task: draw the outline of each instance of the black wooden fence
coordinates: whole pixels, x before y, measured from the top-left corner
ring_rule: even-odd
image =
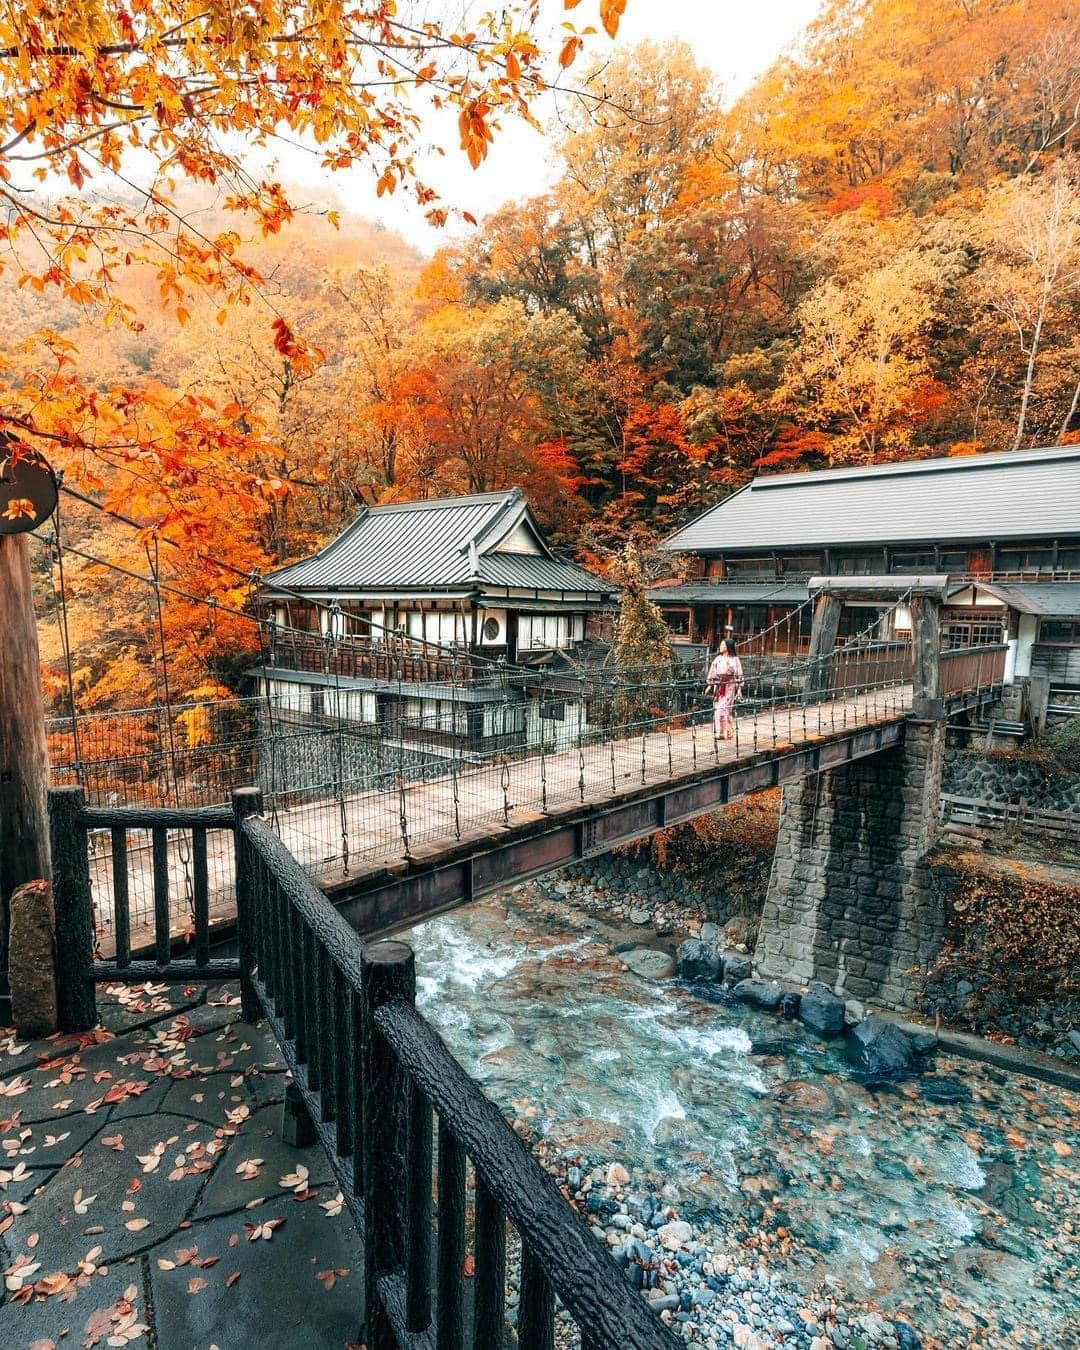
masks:
[[[179,809],[87,807],[81,788],[70,786],[49,791],[49,811],[56,927],[59,1021],[64,1031],[85,1031],[97,1022],[95,987],[97,983],[158,981],[187,983],[239,978],[240,961],[211,957],[207,834],[216,831],[235,832],[239,811],[253,808],[258,796],[247,790],[234,794],[234,806]],[[133,949],[133,928],[129,905],[129,833],[147,831],[151,839],[153,900],[152,960]],[[92,830],[109,832],[113,907],[114,955],[106,960],[99,956],[91,883],[89,835]],[[179,941],[172,936],[173,915],[170,906],[169,838],[179,832],[186,836],[190,851],[188,866],[192,897],[189,941]]]
[[[182,811],[87,808],[77,787],[50,793],[62,1024],[65,1030],[85,1030],[96,1023],[95,983],[122,980],[203,981],[240,978],[244,1019],[266,1018],[293,1076],[285,1111],[295,1139],[312,1130],[322,1144],[365,1247],[365,1340],[369,1350],[494,1350],[507,1346],[505,1295],[508,1261],[521,1261],[515,1342],[522,1350],[553,1350],[556,1296],[580,1330],[582,1350],[675,1350],[682,1343],[642,1301],[498,1110],[456,1062],[435,1030],[416,1009],[414,953],[400,941],[365,945],[259,815],[261,798],[255,788],[234,792],[232,808]],[[236,854],[238,957],[212,960],[206,888],[206,833],[231,830]],[[133,958],[124,902],[127,829],[150,829],[154,853],[154,960]],[[113,960],[96,960],[88,852],[89,829],[111,830],[118,949]],[[195,902],[190,947],[178,949],[169,931],[167,845],[169,830],[189,833]],[[469,1224],[467,1173],[470,1164],[474,1182],[473,1219]],[[474,1276],[464,1273],[470,1226]],[[518,1241],[508,1248],[508,1222]]]

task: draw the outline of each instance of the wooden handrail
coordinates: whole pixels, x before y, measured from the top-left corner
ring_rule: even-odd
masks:
[[[463,1344],[466,1160],[471,1160],[477,1179],[475,1283],[477,1322],[499,1336],[475,1344],[498,1345],[504,1321],[505,1222],[512,1221],[521,1236],[523,1256],[518,1325],[519,1343],[533,1350],[552,1350],[555,1293],[577,1323],[588,1350],[675,1350],[682,1343],[641,1300],[498,1110],[459,1066],[440,1037],[415,1007],[415,964],[411,949],[401,942],[363,943],[266,823],[251,814],[238,821],[240,916],[249,933],[244,974],[289,1066],[311,1130],[321,1141],[348,1206],[365,1239],[365,1340],[370,1350],[409,1350],[421,1346]],[[432,1309],[432,1114],[439,1130],[436,1307]]]
[[[377,1009],[374,1020],[387,1043],[455,1142],[471,1161],[479,1181],[521,1234],[530,1253],[579,1327],[586,1333],[589,1345],[608,1350],[655,1350],[680,1343],[634,1293],[577,1216],[570,1210],[551,1177],[522,1145],[501,1114],[457,1063],[438,1034],[412,1005],[393,1000]]]

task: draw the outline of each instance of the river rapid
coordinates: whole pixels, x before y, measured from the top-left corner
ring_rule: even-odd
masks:
[[[1013,1345],[1080,1348],[1080,1099],[1061,1088],[939,1054],[926,1073],[908,1082],[868,1088],[850,1076],[836,1042],[821,1042],[800,1025],[739,1006],[717,987],[644,979],[628,970],[616,951],[619,932],[535,883],[417,927],[408,936],[417,953],[419,1002],[461,1063],[528,1138],[631,1278],[694,1344],[815,1347]],[[675,1219],[690,1226],[666,1245],[660,1240],[660,1225]]]

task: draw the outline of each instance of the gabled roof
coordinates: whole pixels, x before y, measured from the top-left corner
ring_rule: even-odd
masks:
[[[314,555],[270,573],[265,579],[266,587],[315,592],[382,593],[444,591],[484,591],[492,587],[548,591],[584,591],[598,597],[614,593],[612,585],[554,556],[519,489],[507,491],[363,508],[358,516],[339,536]],[[535,552],[517,552],[509,538],[528,539]],[[502,543],[509,543],[508,551],[498,551]]]
[[[661,547],[671,551],[725,551],[899,543],[977,542],[1080,534],[1080,444],[955,458],[934,458],[872,466],[761,476],[669,537]]]

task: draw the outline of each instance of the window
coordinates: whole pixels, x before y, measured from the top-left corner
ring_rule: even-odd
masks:
[[[1053,571],[1053,549],[1046,547],[1022,547],[999,549],[997,555],[997,570],[1004,572],[1031,572],[1035,573]]]
[[[819,552],[791,554],[780,557],[779,562],[780,572],[785,576],[792,576],[809,577],[824,574],[824,554]]]
[[[522,651],[530,649],[558,649],[568,647],[572,642],[584,639],[585,615],[547,614],[521,614],[518,623],[518,648]]]
[[[947,649],[961,647],[992,645],[998,645],[1005,640],[1003,618],[984,618],[967,619],[947,618],[942,627],[942,646]]]
[[[836,567],[837,574],[843,576],[865,576],[880,575],[885,572],[884,552],[869,551],[842,555],[837,558]]]
[[[325,710],[324,690],[321,688],[312,688],[310,692],[310,710],[313,715],[322,716]]]
[[[949,575],[964,575],[969,571],[970,559],[967,551],[943,551],[939,552],[938,570],[942,573]]]
[[[1043,642],[1056,643],[1080,643],[1080,620],[1042,620],[1039,631],[1039,640]]]
[[[904,574],[931,573],[935,572],[938,566],[934,549],[926,551],[893,551],[890,556],[890,572],[896,574]]]
[[[540,701],[539,715],[542,720],[561,722],[565,720],[565,700],[546,699]]]
[[[689,609],[665,609],[661,610],[662,617],[672,634],[678,636],[689,636],[691,629],[691,613]]]
[[[775,578],[776,570],[774,559],[770,557],[732,558],[726,558],[726,574],[729,579],[736,580],[770,580]]]
[[[1080,547],[1069,547],[1065,548],[1059,548],[1057,564],[1058,570],[1080,570]]]
[[[747,635],[760,632],[768,626],[769,609],[763,605],[733,606],[731,622],[737,635]],[[718,621],[718,638],[723,636],[723,621]]]
[[[484,724],[485,734],[489,736],[511,735],[524,733],[526,724],[526,708],[524,703],[492,705],[484,709]]]
[[[449,646],[467,644],[468,640],[465,615],[456,611],[429,611],[411,610],[405,614],[408,637],[437,645]]]
[[[405,703],[404,721],[409,725],[422,728],[426,731],[436,731],[451,734],[466,735],[468,730],[467,709],[449,700],[429,698],[406,698]]]
[[[723,577],[724,573],[724,566],[723,559],[717,558],[710,558],[705,563],[705,575],[711,579],[717,579]]]
[[[864,635],[870,640],[877,636],[875,629],[885,610],[871,606],[853,606],[845,605],[841,612],[838,630],[838,638],[847,639]]]
[[[371,612],[355,602],[346,601],[341,604],[343,619],[344,636],[353,638],[370,636],[371,628]]]

